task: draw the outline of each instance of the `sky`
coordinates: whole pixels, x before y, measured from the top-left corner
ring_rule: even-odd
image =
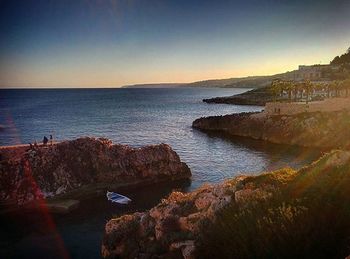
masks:
[[[350,46],[350,0],[293,0],[250,0],[234,1],[178,0],[174,1],[156,0],[0,0],[0,87],[118,87],[124,85],[141,83],[190,82],[207,79],[239,77],[254,75],[268,75],[293,70],[300,64],[327,64],[337,55],[344,53]]]

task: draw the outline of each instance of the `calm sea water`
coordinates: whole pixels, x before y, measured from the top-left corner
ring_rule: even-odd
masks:
[[[136,147],[151,144],[168,143],[191,168],[193,176],[191,183],[174,186],[164,185],[126,193],[136,202],[127,207],[120,207],[110,204],[102,197],[97,197],[92,201],[84,202],[78,210],[66,216],[55,216],[53,220],[58,229],[57,233],[62,239],[65,248],[73,258],[94,258],[99,257],[104,224],[114,215],[120,215],[127,212],[147,209],[156,204],[175,187],[185,191],[192,190],[205,182],[214,183],[241,173],[256,173],[285,166],[298,168],[316,157],[318,153],[313,150],[301,149],[280,145],[274,145],[263,142],[240,138],[231,138],[214,134],[206,134],[191,128],[192,121],[199,117],[243,112],[260,111],[263,107],[203,103],[201,99],[219,96],[227,96],[243,92],[248,89],[221,89],[188,88],[184,89],[86,89],[42,90],[0,90],[0,145],[8,145],[41,141],[44,135],[53,134],[56,140],[72,139],[83,136],[106,137],[117,143],[127,144]],[[12,257],[40,256],[49,253],[53,256],[60,256],[57,241],[52,232],[47,232],[40,213],[34,213],[29,216],[15,215],[5,217],[2,221],[7,223],[0,237],[0,248]]]

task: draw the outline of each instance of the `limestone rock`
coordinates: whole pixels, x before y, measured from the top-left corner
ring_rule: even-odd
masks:
[[[168,145],[164,144],[135,148],[124,145],[113,145],[110,140],[102,138],[98,139],[85,137],[70,141],[62,142],[54,145],[42,146],[32,149],[22,146],[18,147],[0,148],[0,167],[0,201],[12,200],[19,204],[24,204],[30,201],[42,198],[63,194],[89,184],[103,183],[112,184],[123,184],[127,185],[158,182],[189,178],[191,174],[189,169],[185,163],[181,162],[179,157]]]
[[[137,247],[136,252],[136,258],[151,258],[155,255],[160,258],[194,258],[196,238],[200,234],[201,228],[208,221],[214,221],[216,217],[216,213],[232,202],[231,196],[234,189],[232,180],[218,185],[205,185],[191,193],[172,192],[167,199],[163,199],[161,203],[147,212],[143,212],[140,217],[135,214],[114,219],[107,223],[102,248],[104,257],[119,257],[124,258],[131,253],[131,248]],[[125,240],[124,236],[131,236],[132,230],[125,230],[125,226],[130,225],[130,221],[139,226],[137,238]],[[126,251],[121,251],[120,247],[128,247]]]
[[[350,126],[350,111],[346,110],[341,111],[327,112],[316,112],[304,113],[293,115],[287,115],[264,116],[264,112],[258,113],[244,113],[221,116],[215,116],[200,118],[194,121],[192,127],[204,131],[216,131],[223,132],[230,135],[248,137],[280,144],[288,144],[308,147],[331,148],[350,148],[350,131],[348,130]]]
[[[288,189],[288,193],[298,200],[299,196],[292,190],[309,190],[314,189],[313,194],[318,196],[322,190],[326,196],[330,189],[340,188],[345,192],[339,192],[345,197],[349,197],[348,179],[342,186],[338,185],[345,180],[344,171],[332,169],[350,165],[350,151],[332,151],[313,164],[298,171],[288,168],[283,169],[270,173],[266,173],[254,176],[240,176],[215,185],[204,185],[195,191],[188,193],[174,192],[149,211],[123,216],[119,218],[110,220],[106,225],[105,233],[102,244],[102,256],[106,258],[195,258],[201,245],[201,236],[210,227],[222,220],[221,213],[227,208],[243,211],[250,208],[248,205],[254,205],[264,202],[268,203]],[[291,206],[283,203],[279,208],[288,219],[292,220],[293,215]],[[334,173],[333,177],[338,181],[330,181],[331,177],[324,172]],[[297,208],[305,210],[306,206]],[[328,188],[319,188],[324,187],[325,183]],[[347,180],[349,175],[347,170]]]

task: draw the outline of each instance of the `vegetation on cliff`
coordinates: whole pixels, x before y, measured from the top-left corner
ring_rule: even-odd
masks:
[[[345,65],[349,66],[350,64],[350,48],[348,48],[347,52],[339,56],[337,56],[332,60],[330,64],[335,65]]]
[[[342,96],[347,97],[350,89],[350,80],[348,79],[346,80],[331,81],[326,83],[323,82],[319,83],[311,82],[310,80],[306,80],[299,82],[288,80],[274,80],[271,85],[270,90],[274,96],[273,101],[283,101],[287,99],[290,102],[295,101],[295,102],[303,100],[307,102],[314,100],[321,100],[325,98],[338,97]]]
[[[210,103],[222,103],[240,105],[259,105],[263,106],[269,102],[292,102],[305,101],[307,102],[317,100],[322,100],[325,98],[338,97],[343,96],[348,97],[350,90],[350,79],[317,83],[307,80],[298,82],[289,80],[274,79],[270,86],[251,90],[240,94],[226,97],[218,97],[207,99],[203,99],[203,102]]]
[[[350,208],[350,152],[334,151],[310,166],[302,169],[297,172],[287,169],[254,177],[248,177],[240,183],[251,194],[272,185],[274,190],[272,196],[253,196],[245,199],[244,206],[233,203],[218,213],[217,220],[212,224],[203,229],[203,234],[199,243],[198,258],[344,258],[350,254]]]
[[[106,224],[105,235],[102,247],[102,255],[107,258],[247,258],[316,258],[320,257],[335,258],[343,258],[349,254],[350,225],[349,221],[350,213],[350,151],[333,151],[307,167],[297,171],[288,168],[256,176],[241,176],[217,185],[206,185],[195,191],[187,194],[175,192],[157,206],[149,211],[127,215],[111,220]]]

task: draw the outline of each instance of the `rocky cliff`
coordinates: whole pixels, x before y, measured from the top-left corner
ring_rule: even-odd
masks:
[[[241,176],[217,185],[206,185],[191,193],[174,192],[155,207],[148,211],[124,216],[110,220],[105,227],[105,234],[102,246],[102,256],[107,258],[271,258],[273,254],[275,258],[294,258],[289,256],[299,255],[296,250],[305,256],[309,255],[345,256],[349,254],[349,239],[344,239],[344,235],[350,236],[350,230],[348,222],[350,199],[350,152],[342,151],[335,151],[326,155],[318,161],[309,166],[298,171],[290,169],[285,169],[256,176]],[[327,203],[331,212],[335,213],[338,220],[335,225],[332,217],[327,214]],[[317,203],[323,206],[326,217],[320,212]],[[300,231],[299,226],[303,221],[308,221],[308,225],[302,225]],[[335,244],[328,243],[328,247],[323,244],[329,240]],[[309,233],[302,232],[313,226]],[[282,251],[277,250],[285,246],[289,247]],[[338,236],[333,236],[333,229]],[[324,225],[328,221],[334,223]]]
[[[270,141],[274,143],[287,144],[311,147],[329,148],[346,147],[350,147],[350,111],[340,111],[338,112],[325,112],[305,113],[288,116],[265,116],[264,113],[245,113],[220,116],[207,117],[198,119],[193,122],[193,127],[205,131],[216,131],[226,133],[230,135],[249,137],[255,139]]]
[[[235,182],[228,181],[221,185],[211,186],[205,186],[191,193],[173,192],[168,198],[163,200],[159,205],[146,212],[136,213],[111,220],[106,224],[105,231],[105,235],[102,247],[102,256],[106,258],[176,258],[181,258],[182,254],[185,258],[191,258],[194,252],[195,246],[195,240],[201,229],[201,224],[205,224],[206,220],[214,220],[216,211],[228,205],[232,199],[232,194],[235,189]]]
[[[203,99],[203,102],[210,103],[222,103],[226,104],[245,105],[251,105],[264,106],[267,102],[271,102],[274,100],[274,96],[271,91],[270,87],[262,87],[264,88],[259,88],[255,89],[239,94],[231,96],[223,97],[218,97],[207,99]],[[284,99],[279,97],[278,99],[279,101],[283,101]]]
[[[94,186],[98,184],[104,188],[119,186],[132,186],[136,184],[148,184],[158,182],[189,178],[191,174],[186,164],[181,162],[179,156],[166,144],[134,148],[124,145],[113,145],[109,139],[97,139],[85,137],[52,145],[28,148],[30,147],[26,146],[0,148],[0,201],[11,201],[21,205],[36,199],[57,196],[74,191],[89,185]]]

